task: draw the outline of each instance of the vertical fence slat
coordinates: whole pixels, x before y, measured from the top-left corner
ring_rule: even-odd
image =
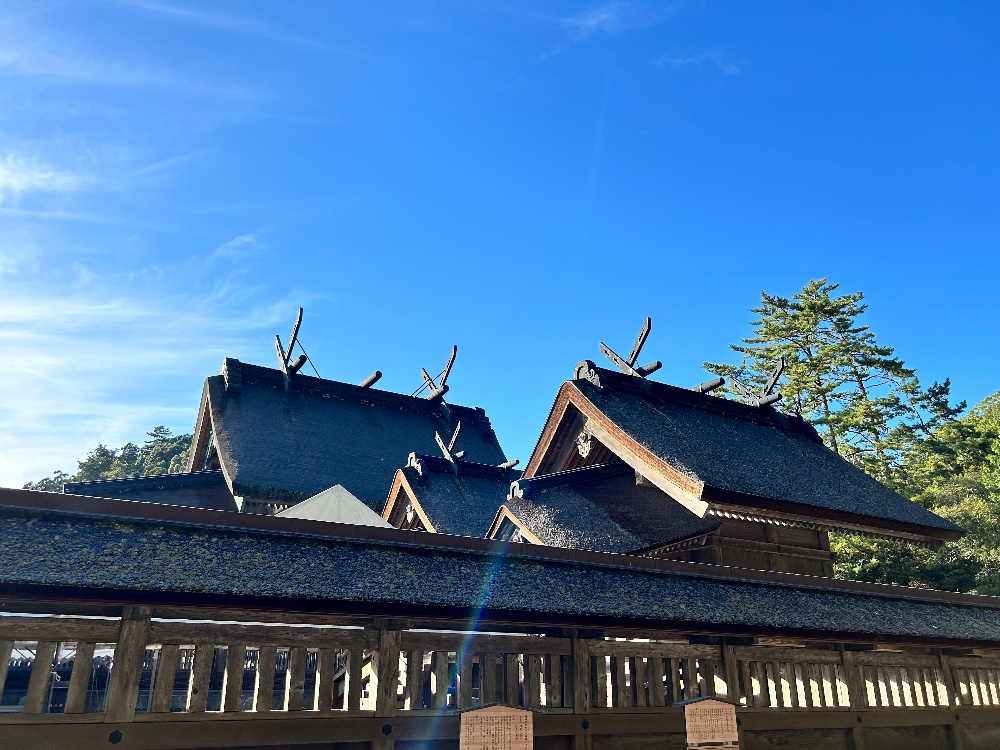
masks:
[[[493,653],[482,653],[479,655],[480,661],[480,702],[484,704],[497,701],[497,654]]]
[[[563,680],[564,666],[564,658],[560,655],[553,655],[547,657],[551,662],[550,674],[551,676],[549,693],[547,697],[547,705],[550,707],[562,707],[564,700],[564,684]]]
[[[95,643],[79,642],[76,645],[76,652],[64,706],[64,713],[70,714],[83,713],[85,709],[86,696],[89,685],[95,648]],[[0,644],[0,656],[2,656],[2,644]],[[2,690],[2,679],[0,679],[0,690]]]
[[[578,634],[574,631],[571,641],[572,652],[573,686],[573,707],[575,713],[585,713],[589,712],[591,701],[591,683],[590,679],[591,669],[591,660],[588,641],[579,639]]]
[[[671,658],[667,660],[667,665],[669,669],[667,680],[670,690],[667,700],[667,705],[671,705],[684,699],[683,691],[681,681],[681,676],[682,664],[680,659]]]
[[[738,672],[742,681],[742,692],[737,685],[734,699],[738,704],[742,702],[745,705],[749,707],[754,705],[753,696],[753,690],[749,664],[746,660],[740,660],[738,664]]]
[[[46,711],[53,664],[57,643],[49,641],[42,641],[37,643],[34,662],[31,671],[23,708],[24,714],[39,714]]]
[[[656,706],[664,706],[664,677],[663,658],[658,656],[650,659],[651,675],[651,689],[650,691],[651,705]]]
[[[364,655],[363,649],[357,648],[351,648],[348,653],[348,661],[347,672],[348,682],[346,690],[347,702],[346,709],[350,711],[355,711],[360,710],[362,693],[362,678]]]
[[[187,692],[186,709],[188,713],[203,713],[207,708],[208,689],[215,649],[213,645],[206,645],[202,644],[195,647],[194,658]]]
[[[782,671],[783,677],[782,681],[783,685],[787,684],[788,688],[788,707],[792,708],[796,708],[800,707],[796,664],[793,662],[788,662],[778,665],[785,667]]]
[[[409,710],[419,710],[423,708],[423,651],[409,651],[406,658],[407,662],[406,692],[409,703]]]
[[[520,695],[519,654],[504,654],[503,660],[504,670],[504,701],[508,704],[514,706],[520,705]]]
[[[290,649],[289,660],[285,677],[285,692],[284,711],[301,711],[304,706],[304,698],[306,663],[308,655],[308,649],[304,646],[295,646]]]
[[[272,710],[277,649],[275,646],[260,646],[258,653],[258,660],[255,680],[254,697],[254,712],[268,712]]]
[[[11,655],[14,643],[12,640],[0,640],[0,693],[2,693],[6,679]]]
[[[459,708],[466,708],[472,705],[472,692],[473,654],[468,652],[464,653],[460,652],[456,656],[462,659],[457,669],[458,673],[457,699]],[[482,674],[482,663],[480,671]]]
[[[527,694],[525,702],[528,707],[535,708],[540,707],[540,689],[541,667],[540,656],[532,654],[527,656],[525,667],[525,681]]]
[[[148,608],[126,607],[121,623],[121,627],[113,658],[110,684],[108,690],[106,720],[113,723],[131,722],[134,716],[145,655],[150,622],[150,613]]]
[[[595,657],[596,667],[596,692],[594,705],[597,707],[609,707],[608,690],[608,657],[601,655]]]
[[[175,678],[178,664],[179,652],[179,644],[166,644],[161,646],[160,653],[158,658],[151,707],[151,712],[158,713],[170,712],[171,708]]]
[[[323,647],[318,650],[315,677],[315,687],[312,709],[321,712],[328,712],[332,710],[335,696],[335,688],[334,681],[336,657],[334,649],[327,647]]]
[[[432,658],[433,678],[434,682],[433,686],[433,692],[434,708],[438,709],[447,708],[449,673],[449,656],[447,651],[435,651]]]
[[[639,707],[645,707],[647,704],[647,692],[646,688],[647,676],[647,660],[642,657],[636,657],[631,663],[634,688],[635,705]]]
[[[227,649],[226,668],[223,679],[222,691],[223,695],[223,703],[222,708],[224,712],[237,712],[241,710],[242,702],[243,681],[246,658],[246,645],[229,645]]]

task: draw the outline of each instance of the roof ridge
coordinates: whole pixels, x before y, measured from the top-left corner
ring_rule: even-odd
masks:
[[[694,408],[802,434],[817,443],[822,443],[822,439],[809,421],[799,415],[782,413],[770,405],[755,406],[665,383],[645,379],[639,384],[634,377],[594,365],[592,369],[599,371],[603,387],[674,402]]]
[[[455,473],[456,469],[458,476],[504,479],[509,478],[513,479],[522,472],[513,467],[509,467],[462,460],[454,464],[440,456],[412,452],[408,459],[408,467],[412,467],[415,462],[420,462],[424,469],[433,471],[437,473]]]
[[[578,468],[520,479],[512,483],[511,496],[525,499],[529,497],[535,492],[553,487],[600,479],[625,473],[632,470],[625,462],[612,462],[597,465]]]
[[[369,387],[363,387],[352,383],[310,376],[300,372],[296,374],[292,392],[311,393],[320,395],[362,397],[358,400],[375,401],[413,408],[428,413],[440,413],[441,409],[440,404],[420,397]],[[239,364],[240,382],[241,387],[252,381],[270,385],[284,385],[283,375],[279,369],[259,365],[244,363],[232,358],[226,358],[225,363],[230,369]],[[477,419],[489,421],[484,409],[477,406],[467,406],[448,402],[448,408],[470,413]]]

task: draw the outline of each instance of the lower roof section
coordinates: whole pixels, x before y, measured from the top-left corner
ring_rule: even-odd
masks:
[[[204,471],[66,483],[64,487],[64,494],[77,495],[184,506],[212,510],[237,511],[237,506],[222,471]]]
[[[17,490],[0,490],[0,596],[7,598],[162,604],[419,617],[478,617],[484,622],[518,622],[580,627],[666,628],[694,632],[990,646],[1000,645],[1000,603],[999,599],[580,551],[317,522]]]

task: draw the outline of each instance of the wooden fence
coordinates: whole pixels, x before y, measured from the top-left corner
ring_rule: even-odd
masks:
[[[680,731],[678,701],[703,696],[723,697],[738,704],[744,733],[808,726],[828,727],[846,736],[844,747],[862,747],[866,721],[881,726],[934,726],[950,747],[960,747],[963,735],[954,729],[959,722],[1000,727],[1000,657],[971,653],[956,655],[925,648],[852,650],[859,646],[828,644],[825,648],[764,644],[698,643],[677,633],[643,634],[643,639],[569,629],[558,634],[500,634],[419,629],[420,623],[371,622],[369,626],[262,624],[159,619],[143,608],[128,607],[121,619],[41,616],[0,616],[0,739],[18,737],[18,748],[72,740],[80,747],[124,743],[123,747],[189,747],[205,741],[205,729],[193,735],[175,729],[193,721],[256,722],[266,718],[367,719],[367,724],[333,723],[335,736],[368,738],[378,749],[406,737],[407,717],[447,717],[455,710],[498,701],[536,711],[536,730],[586,748],[599,741],[598,732],[639,731],[667,736]],[[457,723],[439,720],[420,729],[439,739],[456,735]],[[314,734],[295,730],[285,721],[280,736],[290,744]]]

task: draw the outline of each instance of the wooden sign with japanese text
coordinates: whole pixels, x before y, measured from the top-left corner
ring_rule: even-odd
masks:
[[[712,699],[689,702],[684,708],[687,742],[689,748],[721,745],[726,748],[738,748],[738,735],[735,706],[729,703]]]
[[[533,750],[533,728],[531,711],[496,705],[461,713],[460,738],[460,750]]]

